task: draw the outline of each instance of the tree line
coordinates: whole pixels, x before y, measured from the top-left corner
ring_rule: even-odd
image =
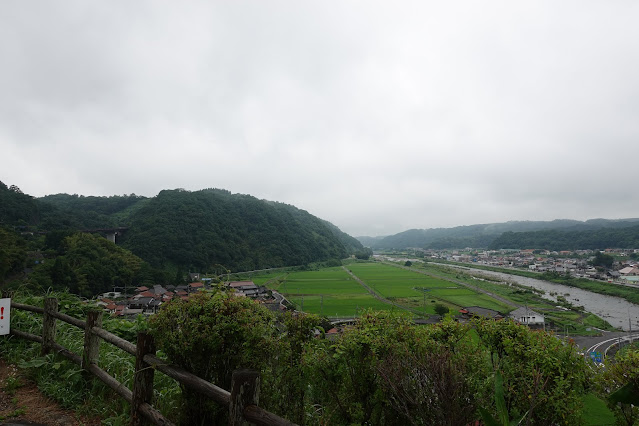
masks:
[[[501,223],[470,225],[447,228],[419,229],[412,229],[393,235],[375,239],[359,237],[374,249],[402,249],[418,247],[428,249],[445,249],[470,247],[477,248],[501,247],[506,243],[517,244],[524,239],[533,239],[528,235],[546,235],[545,244],[565,243],[561,234],[567,232],[578,236],[577,245],[590,244],[590,234],[602,230],[609,230],[608,241],[612,244],[604,247],[622,247],[614,244],[628,244],[621,229],[639,226],[639,219],[622,219],[616,220],[594,219],[585,221],[569,220],[537,221],[513,221]],[[506,248],[518,248],[510,246]],[[578,248],[589,248],[579,246]]]
[[[530,232],[505,232],[490,244],[489,249],[509,248],[518,249],[533,248],[557,251],[566,250],[617,248],[639,248],[639,225],[622,228],[608,228],[586,231],[571,231],[549,230]]]

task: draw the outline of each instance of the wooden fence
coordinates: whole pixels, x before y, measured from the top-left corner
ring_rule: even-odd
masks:
[[[102,322],[102,311],[89,312],[86,322],[58,311],[58,300],[54,298],[45,298],[43,308],[11,302],[11,308],[43,314],[43,325],[42,336],[11,329],[10,334],[23,339],[41,343],[43,355],[52,351],[69,359],[88,373],[95,376],[131,404],[131,425],[141,425],[151,423],[157,425],[173,425],[160,412],[151,406],[153,391],[153,380],[155,369],[174,379],[183,385],[211,399],[217,403],[229,408],[229,426],[252,424],[268,426],[293,425],[290,421],[286,420],[257,406],[259,395],[260,377],[258,372],[249,370],[238,370],[233,373],[231,391],[225,390],[176,366],[170,365],[155,356],[155,346],[152,336],[143,331],[137,334],[137,346],[101,328]],[[132,390],[119,382],[98,366],[98,347],[101,339],[134,356],[136,360]],[[56,343],[56,320],[60,320],[84,330],[84,346],[82,355],[77,354]]]

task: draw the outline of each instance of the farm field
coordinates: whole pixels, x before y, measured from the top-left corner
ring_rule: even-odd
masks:
[[[592,314],[563,310],[524,287],[503,285],[480,276],[472,276],[465,271],[460,271],[436,265],[414,265],[415,271],[375,262],[353,262],[346,266],[354,275],[382,297],[419,314],[435,315],[434,306],[441,303],[454,312],[465,306],[478,306],[506,313],[513,309],[487,295],[448,280],[457,280],[493,293],[519,304],[528,306],[545,314],[548,321],[559,329],[567,329],[576,334],[593,334],[591,327],[611,329],[610,325]],[[400,309],[375,298],[349,274],[341,266],[313,271],[276,271],[244,277],[281,293],[300,310],[333,318],[355,317],[364,309],[387,310]],[[440,276],[434,277],[420,273],[419,269]]]
[[[574,333],[581,334],[594,334],[598,331],[591,329],[594,327],[600,329],[613,330],[612,326],[602,319],[591,313],[564,310],[556,307],[556,303],[542,298],[534,291],[525,287],[516,285],[508,286],[495,279],[480,273],[470,273],[465,270],[457,270],[446,266],[429,264],[423,265],[417,264],[418,268],[437,275],[465,282],[473,286],[479,287],[492,293],[499,295],[516,303],[527,306],[545,315],[549,326],[553,325],[557,328],[562,330],[566,327]]]
[[[352,317],[358,314],[362,309],[389,310],[394,308],[390,305],[382,302],[370,295],[362,286],[340,267],[322,269],[318,271],[297,271],[286,273],[281,272],[255,276],[250,278],[258,285],[265,285],[270,289],[278,291],[283,295],[300,310],[311,313],[333,317]]]
[[[250,277],[257,285],[263,285],[282,294],[299,309],[307,312],[334,317],[352,317],[364,309],[387,310],[400,309],[375,298],[349,274],[341,266],[313,271],[274,272]],[[436,303],[444,304],[454,311],[465,306],[479,306],[506,312],[509,308],[489,297],[457,284],[441,279],[383,264],[372,263],[354,263],[347,265],[348,269],[379,295],[400,305],[429,314],[435,314],[434,307]]]
[[[504,312],[510,310],[509,307],[490,297],[449,281],[428,276],[412,271],[401,269],[396,267],[378,263],[358,263],[347,266],[354,274],[382,296],[392,300],[396,300],[413,307],[422,307],[426,299],[426,313],[434,313],[433,306],[435,302],[441,303],[455,309],[466,306],[479,306]]]
[[[362,311],[366,309],[381,310],[388,310],[399,309],[375,299],[369,293],[361,295],[346,294],[334,295],[325,295],[303,296],[291,294],[287,296],[288,300],[295,304],[297,308],[303,311],[333,318],[342,318],[359,316]]]

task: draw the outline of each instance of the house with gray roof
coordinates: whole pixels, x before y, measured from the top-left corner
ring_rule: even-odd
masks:
[[[511,318],[515,321],[527,325],[543,325],[545,321],[544,315],[534,311],[527,307],[521,307],[509,313],[509,318]]]

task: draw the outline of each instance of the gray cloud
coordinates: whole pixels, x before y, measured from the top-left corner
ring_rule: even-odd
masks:
[[[395,233],[410,228],[438,227],[509,220],[639,216],[632,200],[639,131],[639,28],[635,24],[639,6],[629,0],[608,4],[592,1],[515,3],[511,2],[320,2],[150,2],[8,2],[0,4],[0,157],[1,180],[34,195],[63,192],[99,195],[130,193],[153,195],[162,189],[218,187],[296,205],[332,222],[354,235]]]

